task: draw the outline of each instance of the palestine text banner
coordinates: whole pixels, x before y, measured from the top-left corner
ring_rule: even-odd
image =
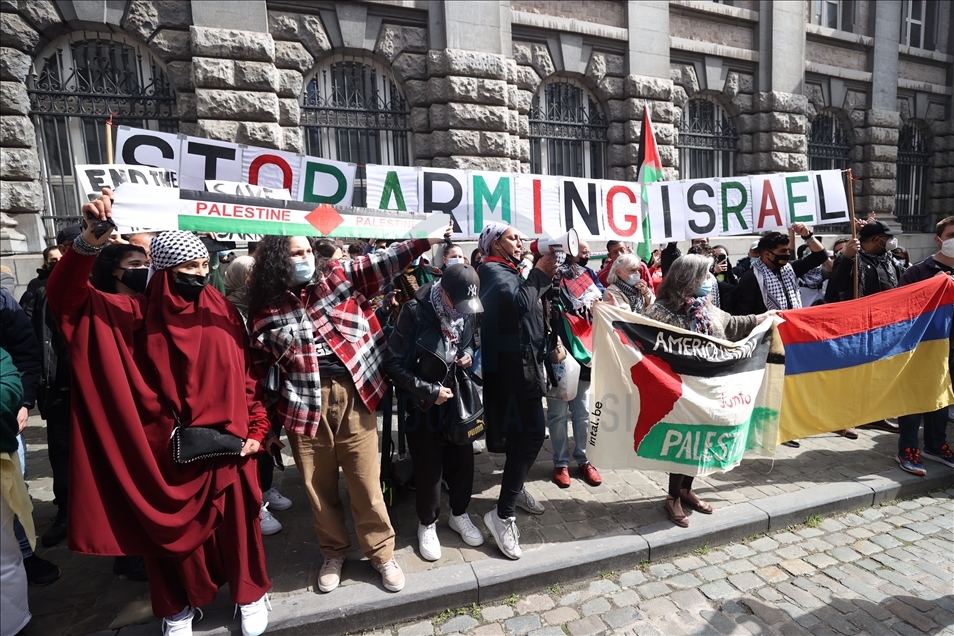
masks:
[[[780,442],[843,429],[897,416],[931,412],[954,403],[949,368],[950,337],[954,307],[954,283],[949,276],[936,276],[929,280],[851,301],[783,312],[779,332],[785,348],[785,378],[780,427]]]
[[[728,470],[739,464],[745,453],[773,456],[777,442],[783,375],[780,351],[771,320],[763,321],[745,340],[735,343],[696,334],[602,303],[594,305],[594,331],[593,387],[590,403],[590,432],[586,455],[600,468],[657,470],[693,476]],[[776,353],[769,363],[773,345]]]
[[[280,200],[239,196],[232,194],[163,188],[126,183],[114,190],[113,218],[117,226],[164,230],[176,229],[205,232],[270,235],[344,237],[370,236],[390,239],[440,237],[449,223],[448,215],[396,213],[382,210]]]

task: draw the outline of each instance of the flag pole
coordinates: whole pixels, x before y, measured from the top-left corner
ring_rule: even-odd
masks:
[[[853,178],[851,168],[846,170],[847,178],[847,186],[848,204],[852,237],[852,241],[858,238],[855,213],[852,182]],[[853,298],[857,300],[859,292],[859,273],[858,254],[853,260]]]
[[[105,125],[106,137],[106,146],[107,164],[114,164],[113,145],[111,133],[112,121],[112,115],[111,113]]]

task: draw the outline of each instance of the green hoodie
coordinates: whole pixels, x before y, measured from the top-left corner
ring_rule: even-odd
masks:
[[[0,452],[6,452],[15,453],[18,447],[17,436],[19,429],[17,421],[17,414],[22,403],[23,391],[19,372],[13,363],[13,359],[5,349],[0,348]]]

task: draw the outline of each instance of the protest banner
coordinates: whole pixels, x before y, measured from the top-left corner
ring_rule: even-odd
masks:
[[[846,222],[849,218],[847,198],[840,170],[637,183],[573,177],[399,166],[366,165],[367,205],[402,213],[442,212],[453,217],[455,238],[476,238],[490,220],[510,223],[529,236],[556,237],[574,228],[582,239],[612,239],[645,243],[641,227],[648,217],[653,244],[724,235],[751,234],[784,229],[799,221],[809,225]],[[282,151],[120,126],[117,138],[117,161],[166,169],[183,189],[201,190],[206,181],[232,181],[288,190],[296,201],[351,206],[357,165]]]
[[[304,202],[240,196],[210,192],[148,186],[126,183],[114,191],[113,218],[119,227],[145,227],[156,231],[176,229],[202,232],[339,237],[371,236],[390,239],[440,237],[449,222],[447,215],[409,213]]]
[[[730,342],[673,327],[605,303],[594,304],[593,385],[590,401],[590,433],[587,442],[587,457],[601,468],[658,470],[692,476],[733,469],[746,454],[773,456],[777,443],[784,370],[780,353],[773,320],[766,320],[740,342]]]

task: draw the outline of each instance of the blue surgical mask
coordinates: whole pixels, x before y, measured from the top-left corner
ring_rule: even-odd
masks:
[[[303,259],[292,259],[292,282],[296,285],[301,285],[310,281],[314,275],[315,271],[315,258],[313,254],[309,254]]]
[[[761,259],[757,257],[749,257],[750,265],[754,266],[756,262],[757,262]]]
[[[629,276],[626,282],[631,286],[635,286],[639,281],[640,280],[640,276],[638,272],[634,273]]]
[[[447,264],[447,268],[457,264],[461,264],[463,263],[463,259],[462,258],[452,257],[453,258],[448,258]]]
[[[712,293],[713,289],[713,278],[707,278],[703,283],[701,287],[697,292],[695,297],[707,297]]]
[[[416,267],[420,265],[421,259],[421,257],[419,256],[413,260],[412,265]]]

